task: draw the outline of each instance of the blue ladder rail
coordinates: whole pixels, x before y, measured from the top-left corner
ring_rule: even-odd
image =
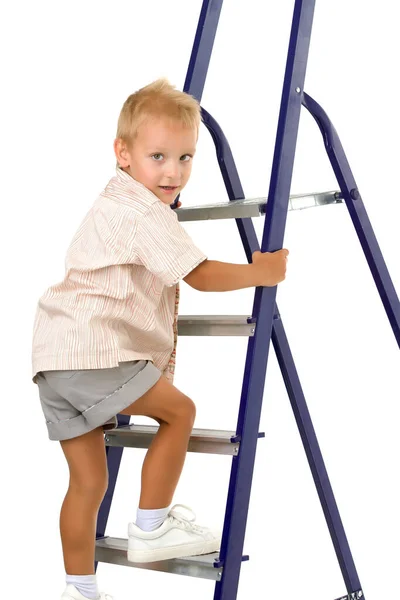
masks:
[[[292,406],[348,593],[360,598],[364,596],[309,413],[275,300],[276,290],[265,290],[267,296],[263,298],[263,291],[257,289],[252,317],[257,321],[258,333],[262,332],[259,363],[255,364],[257,333],[249,342],[237,431],[242,440],[239,456],[233,459],[219,566],[224,565],[222,580],[216,583],[215,600],[236,598],[254,461],[256,442],[255,434],[258,430],[262,397],[268,353],[265,342],[268,326]],[[324,121],[309,97],[303,91],[315,1],[297,1],[295,6],[278,128],[262,246],[262,251],[272,251],[282,248],[301,106],[308,99],[308,108],[318,121],[322,130],[334,131],[328,119]],[[380,294],[395,334],[398,327],[399,302],[382,256],[363,207],[362,223],[356,223],[352,206],[357,199],[354,184],[348,191],[350,171],[337,135],[334,143],[327,144],[327,148],[341,149],[340,158],[334,170],[354,223]],[[184,89],[200,101],[207,70],[204,61],[211,56],[212,47],[205,51],[206,39],[200,36],[205,30],[213,43],[217,26],[216,15],[220,13],[222,2],[204,2]],[[220,127],[207,111],[203,110],[203,120],[215,143],[218,161],[229,198],[233,200],[245,197],[229,145]],[[250,219],[236,219],[237,224],[249,263],[254,251],[260,248]],[[260,321],[261,314],[265,317],[265,332]],[[214,18],[207,23],[207,9]],[[247,434],[249,438],[247,457],[245,457]],[[255,408],[255,396],[260,404]],[[249,388],[253,382],[253,394]],[[359,205],[357,214],[361,218]],[[269,310],[267,316],[265,310],[267,305]],[[344,173],[346,164],[349,172]]]
[[[226,508],[223,536],[219,561],[214,563],[216,568],[223,566],[221,581],[216,582],[214,600],[236,600],[259,428],[270,342],[272,340],[292,407],[347,590],[347,595],[339,600],[365,598],[360,583],[324,463],[276,302],[276,288],[256,288],[252,316],[257,325],[255,335],[249,339],[236,433],[241,441],[239,455],[233,458]],[[400,311],[398,299],[338,136],[324,111],[311,97],[303,92],[315,4],[315,0],[295,0],[295,4],[276,140],[261,250],[271,252],[282,248],[287,214],[300,115],[302,105],[310,111],[320,127],[328,154],[396,338],[400,345]],[[203,0],[201,12],[184,87],[184,91],[201,100],[221,11],[223,0]],[[215,143],[217,158],[229,199],[234,200],[245,198],[229,144],[219,125],[206,110],[202,107],[203,121]],[[99,512],[97,531],[97,539],[104,537],[123,449],[109,446],[106,450],[109,472],[109,487]],[[251,262],[253,252],[260,248],[251,219],[235,219],[248,261]],[[130,417],[118,415],[119,426],[129,424]]]
[[[400,348],[400,303],[380,249],[366,210],[343,148],[336,130],[322,107],[306,93],[304,93],[302,104],[315,119],[321,131],[327,153],[341,190],[369,266],[398,344]]]

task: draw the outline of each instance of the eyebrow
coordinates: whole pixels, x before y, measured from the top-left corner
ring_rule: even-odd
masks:
[[[150,153],[165,153],[166,151],[166,150],[162,148],[159,148],[156,150],[148,148],[150,149],[146,150]],[[183,153],[182,155],[187,154],[195,154],[196,150],[196,148],[190,148],[192,149],[188,149],[188,151]]]

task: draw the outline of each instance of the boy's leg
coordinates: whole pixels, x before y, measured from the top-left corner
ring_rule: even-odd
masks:
[[[62,506],[60,518],[60,528],[66,574],[72,575],[87,575],[94,574],[96,526],[98,511],[108,486],[108,477],[103,428],[98,428],[86,434],[60,443],[69,466],[70,476],[69,487]]]
[[[192,514],[191,518],[186,518],[184,514],[169,509],[183,467],[194,422],[196,410],[193,402],[162,376],[151,389],[128,408],[124,410],[124,414],[136,414],[148,416],[160,422],[160,427],[146,455],[142,470],[142,488],[139,508],[136,523],[130,522],[128,526],[128,545],[127,560],[134,563],[144,563],[217,552],[220,548],[222,536],[220,532],[194,525],[195,514],[189,509]]]
[[[189,441],[196,415],[196,407],[192,400],[177,389],[162,375],[155,385],[146,393],[121,413],[127,415],[140,415],[147,416],[156,420],[160,423],[159,429],[147,453],[142,467],[141,492],[139,508],[149,510],[163,508],[170,505],[184,465]]]

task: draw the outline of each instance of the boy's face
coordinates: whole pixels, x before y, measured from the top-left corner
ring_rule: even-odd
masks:
[[[120,166],[126,171],[137,181],[141,183],[158,197],[164,203],[169,205],[173,203],[188,181],[191,173],[193,157],[196,151],[197,133],[196,129],[185,128],[181,123],[162,118],[153,118],[145,121],[141,126],[131,148],[122,153],[116,152]]]

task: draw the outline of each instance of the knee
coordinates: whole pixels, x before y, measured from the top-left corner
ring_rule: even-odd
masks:
[[[96,504],[100,504],[102,501],[108,488],[108,471],[100,473],[93,473],[87,474],[84,478],[80,477],[74,477],[71,473],[70,483],[70,487],[77,493],[90,503]]]
[[[191,427],[193,426],[196,416],[196,405],[189,397],[185,396],[183,401],[180,406],[178,417],[187,421]]]

